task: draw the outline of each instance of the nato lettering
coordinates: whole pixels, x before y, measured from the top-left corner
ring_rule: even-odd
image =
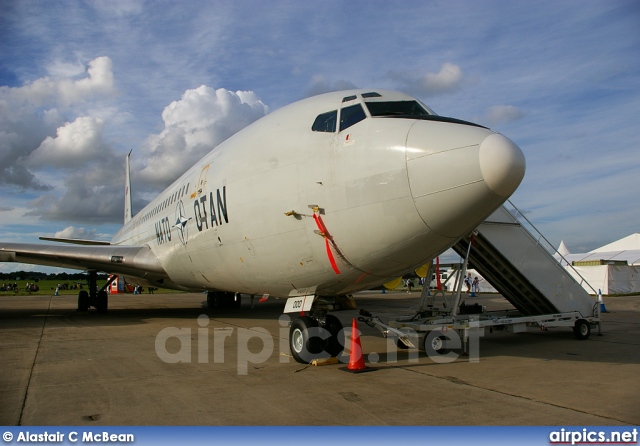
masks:
[[[228,217],[226,197],[226,186],[222,187],[222,194],[220,189],[216,189],[215,197],[213,192],[210,192],[208,196],[205,194],[194,201],[194,217],[198,231],[201,231],[215,227],[229,222]]]
[[[160,244],[171,241],[171,226],[168,217],[164,217],[161,221],[155,224],[155,228],[157,240],[157,243]]]

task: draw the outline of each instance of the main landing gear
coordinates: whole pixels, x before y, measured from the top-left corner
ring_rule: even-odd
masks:
[[[240,308],[241,304],[241,297],[240,293],[224,292],[215,292],[211,291],[207,293],[207,304],[208,308],[213,309],[236,309]]]
[[[292,321],[289,334],[289,343],[291,352],[293,357],[298,363],[309,364],[315,359],[325,359],[329,357],[335,357],[340,355],[344,348],[344,333],[342,324],[336,316],[329,314],[322,314],[316,317],[302,316],[297,318]]]
[[[118,276],[113,276],[101,289],[97,289],[97,271],[88,271],[89,279],[89,283],[88,290],[81,290],[78,295],[78,302],[77,311],[84,312],[88,311],[89,307],[95,307],[98,313],[106,313],[108,310],[108,295],[106,290],[115,279]]]

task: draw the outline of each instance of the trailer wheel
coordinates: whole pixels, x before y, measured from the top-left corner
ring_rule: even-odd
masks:
[[[577,320],[573,329],[575,337],[579,340],[585,340],[589,338],[591,329],[590,330],[590,325],[585,319]]]
[[[449,351],[445,348],[447,337],[440,334],[436,331],[432,331],[425,337],[424,344],[424,349],[428,356],[435,355],[442,355],[447,353]]]

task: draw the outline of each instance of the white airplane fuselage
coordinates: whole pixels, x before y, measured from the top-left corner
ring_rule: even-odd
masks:
[[[195,290],[214,290],[287,297],[292,291],[316,286],[315,295],[344,294],[376,286],[420,266],[452,245],[460,238],[469,234],[513,193],[524,176],[525,164],[523,153],[512,141],[486,128],[445,118],[407,115],[373,116],[387,102],[410,102],[416,99],[397,92],[359,90],[331,93],[306,99],[282,108],[262,118],[219,145],[128,222],[111,241],[116,245],[148,245],[168,276],[163,286]]]

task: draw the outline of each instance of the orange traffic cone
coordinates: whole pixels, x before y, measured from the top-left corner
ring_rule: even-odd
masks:
[[[364,356],[362,352],[362,348],[359,333],[357,326],[357,322],[356,318],[353,318],[352,327],[351,341],[350,348],[350,358],[348,366],[345,370],[355,373],[370,371],[374,370],[374,369],[367,367],[364,360]]]

